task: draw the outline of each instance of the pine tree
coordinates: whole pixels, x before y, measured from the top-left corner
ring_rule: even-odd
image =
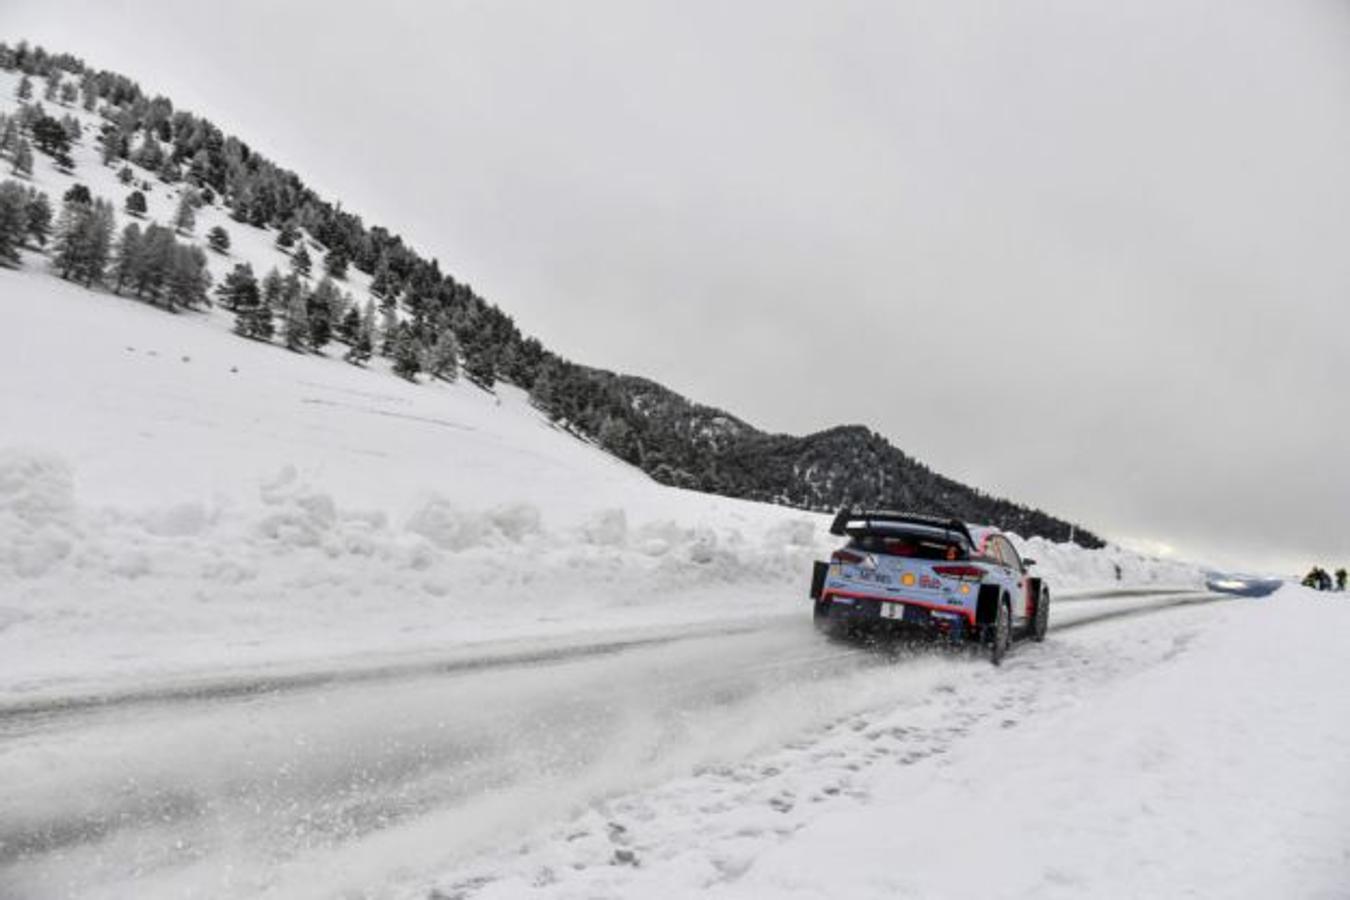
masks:
[[[298,238],[298,235],[295,229],[290,223],[286,223],[281,228],[275,241],[275,246],[284,251],[289,251],[295,244]]]
[[[263,341],[270,341],[275,333],[272,308],[264,303],[260,303],[249,309],[243,307],[237,315],[236,331],[244,336]]]
[[[284,292],[284,280],[277,269],[273,267],[264,278],[261,285],[262,303],[271,310],[276,310],[284,308],[283,298]]]
[[[86,256],[83,273],[84,282],[87,287],[101,282],[110,257],[115,226],[115,214],[112,204],[102,199],[96,199],[93,205],[86,235]]]
[[[291,258],[291,267],[293,272],[303,277],[307,277],[311,274],[312,263],[309,255],[306,249],[302,244],[293,254]]]
[[[70,149],[70,138],[66,130],[58,120],[46,115],[40,115],[30,127],[34,145],[40,152],[55,157],[68,153]]]
[[[246,263],[236,265],[224,283],[217,291],[225,305],[236,311],[235,332],[243,336],[268,342],[273,335],[272,307],[265,299],[253,275],[251,267]],[[274,282],[273,292],[279,294],[282,289],[280,277],[274,269],[265,280]]]
[[[208,293],[210,285],[210,280],[207,259],[204,251],[196,245],[175,243],[171,257],[166,286],[172,303],[192,308],[209,303]]]
[[[559,418],[556,408],[557,381],[562,377],[558,365],[554,360],[550,360],[541,365],[530,391],[529,395],[531,403],[537,408],[548,414],[550,419],[555,420]]]
[[[134,179],[134,173],[129,165],[123,165],[118,174],[119,181],[124,185],[130,185]]]
[[[383,299],[389,294],[392,286],[391,281],[391,275],[387,258],[382,255],[377,263],[370,287],[370,291],[374,296]]]
[[[394,361],[393,370],[395,374],[410,381],[416,381],[415,377],[421,369],[420,354],[418,344],[407,323],[400,323],[396,330],[393,357]]]
[[[397,346],[399,322],[396,309],[391,306],[381,305],[381,322],[379,331],[381,339],[380,346],[380,354],[387,358],[394,358]]]
[[[131,215],[137,217],[143,217],[147,210],[147,203],[144,194],[139,190],[133,190],[126,198],[124,205],[126,212]]]
[[[362,328],[349,349],[344,355],[345,360],[361,367],[370,360],[373,352],[373,337],[368,329]]]
[[[78,281],[89,287],[101,281],[110,255],[114,217],[111,205],[100,199],[90,204],[74,201],[65,202],[59,226],[53,263],[62,278]]]
[[[295,352],[303,351],[309,339],[309,327],[306,315],[304,291],[302,286],[289,300],[286,309],[283,331],[283,337],[287,348]]]
[[[27,194],[18,182],[7,180],[0,184],[0,260],[16,264],[19,260],[19,249],[22,245],[27,226]]]
[[[362,319],[360,311],[355,305],[351,305],[347,309],[338,326],[337,333],[340,340],[350,346],[354,346],[360,333]]]
[[[195,227],[196,216],[195,193],[189,188],[183,192],[181,196],[172,220],[173,227],[181,234],[191,234]]]
[[[331,341],[333,328],[334,310],[340,302],[340,296],[335,284],[326,276],[308,297],[306,304],[306,314],[309,330],[309,342],[312,349],[319,350]]]
[[[251,266],[247,263],[236,264],[216,291],[226,309],[237,312],[242,308],[252,308],[261,304],[261,296],[259,286]]]
[[[329,251],[326,255],[324,261],[324,266],[326,274],[335,279],[341,280],[345,279],[347,270],[348,262],[346,256],[340,251],[336,249]]]
[[[124,227],[117,245],[113,265],[112,276],[115,292],[119,294],[128,286],[134,284],[142,256],[142,235],[140,227],[137,223],[131,222]]]
[[[160,168],[164,159],[164,152],[152,134],[146,133],[141,146],[137,150],[132,158],[135,163],[147,171],[154,172]]]
[[[115,160],[126,156],[126,141],[121,131],[114,126],[106,125],[99,138],[102,165],[111,165]]]
[[[46,85],[44,89],[44,95],[43,99],[48,102],[56,102],[61,79],[60,73],[53,72],[47,76]]]
[[[27,176],[31,176],[33,169],[34,157],[30,146],[27,140],[20,139],[14,157],[12,173]]]
[[[374,312],[373,305],[368,302],[360,318],[360,322],[356,337],[347,353],[343,356],[347,361],[357,365],[364,365],[371,358],[374,348]]]
[[[78,119],[66,113],[59,122],[65,131],[69,140],[72,145],[81,141],[83,134],[83,130]]]
[[[134,270],[134,285],[138,297],[147,297],[154,303],[164,305],[170,310],[174,309],[173,297],[164,290],[176,241],[171,230],[153,222],[145,230],[142,236],[139,260]]]
[[[31,99],[33,91],[32,83],[28,75],[24,75],[20,81],[16,91],[17,97],[21,102],[26,102]]]
[[[211,249],[219,253],[224,254],[228,252],[231,244],[228,233],[222,226],[214,226],[208,233],[207,240]]]
[[[209,152],[203,147],[193,155],[188,172],[188,179],[198,186],[205,185],[209,178],[211,170],[211,160]]]
[[[496,348],[487,341],[483,335],[471,335],[472,340],[466,340],[464,348],[464,371],[473,382],[486,389],[492,388],[496,380],[496,361],[497,357]]]
[[[27,234],[38,247],[45,247],[47,241],[50,234],[53,215],[53,210],[46,194],[30,188],[28,192],[27,217]]]
[[[80,183],[74,183],[63,196],[63,203],[78,203],[86,205],[92,204],[93,200],[92,194],[84,184]]]
[[[19,125],[14,117],[4,117],[3,128],[0,128],[0,152],[10,154],[16,152],[20,139]]]
[[[70,279],[77,270],[82,258],[81,243],[81,233],[85,219],[90,213],[88,205],[66,201],[63,205],[62,212],[57,225],[57,235],[53,263],[62,279]]]
[[[61,86],[60,93],[61,102],[65,105],[72,105],[78,97],[78,89],[73,82],[66,82]]]
[[[449,381],[455,381],[458,375],[458,346],[452,331],[448,327],[437,332],[435,341],[426,350],[425,368],[429,375]]]

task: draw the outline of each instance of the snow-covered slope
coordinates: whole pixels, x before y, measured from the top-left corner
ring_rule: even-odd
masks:
[[[192,314],[169,315],[137,302],[79,288],[40,272],[41,261],[31,256],[25,272],[0,271],[5,316],[24,337],[14,352],[0,359],[5,395],[0,405],[0,653],[0,684],[10,692],[65,680],[285,661],[343,653],[399,650],[534,634],[805,610],[803,595],[810,561],[831,549],[823,516],[669,488],[548,424],[517,390],[504,386],[493,396],[467,384],[414,385],[334,360],[302,356],[237,338]],[[1061,590],[1115,582],[1113,562],[1122,562],[1126,583],[1195,584],[1196,571],[1111,550],[1095,552],[1033,540],[1029,548]]]

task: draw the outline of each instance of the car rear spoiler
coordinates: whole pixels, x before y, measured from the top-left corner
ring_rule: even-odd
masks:
[[[856,511],[849,508],[841,508],[830,526],[830,534],[838,536],[873,531],[886,531],[888,526],[900,526],[911,525],[940,530],[959,536],[969,545],[973,545],[974,541],[966,525],[958,519],[897,512],[869,510]]]

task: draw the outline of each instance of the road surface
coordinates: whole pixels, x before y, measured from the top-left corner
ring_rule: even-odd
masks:
[[[565,817],[593,801],[792,742],[844,714],[885,707],[909,693],[908,668],[941,653],[956,665],[988,666],[973,654],[895,646],[864,648],[823,640],[802,615],[644,634],[301,672],[273,673],[31,699],[0,706],[0,897],[327,896],[346,891],[379,893],[379,885],[456,863],[523,831]],[[1166,615],[1169,609],[1223,600],[1215,593],[1062,597],[1053,608],[1052,639],[1068,641],[1076,631],[1110,619]],[[1014,653],[1032,655],[1042,649],[1029,643]]]

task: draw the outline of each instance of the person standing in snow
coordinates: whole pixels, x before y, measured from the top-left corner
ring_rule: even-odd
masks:
[[[1336,590],[1342,592],[1346,591],[1347,581],[1347,572],[1346,568],[1342,567],[1335,571]]]
[[[1331,583],[1330,576],[1319,566],[1314,566],[1301,582],[1303,586],[1315,589],[1321,591],[1329,590]]]

